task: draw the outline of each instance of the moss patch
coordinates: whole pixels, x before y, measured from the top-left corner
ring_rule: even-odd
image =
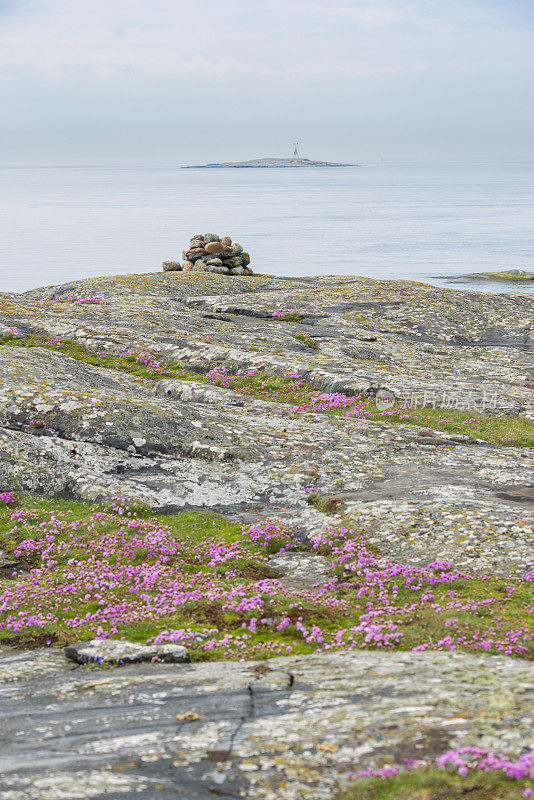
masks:
[[[517,781],[500,774],[493,773],[487,774],[482,772],[475,775],[463,777],[452,775],[440,769],[429,768],[403,772],[392,778],[369,778],[357,780],[344,794],[338,796],[337,800],[467,800],[518,800],[529,795],[524,795],[527,784],[534,789],[534,781]]]
[[[317,351],[321,350],[319,344],[316,340],[309,336],[305,334],[295,334],[293,338],[299,341],[311,349]]]

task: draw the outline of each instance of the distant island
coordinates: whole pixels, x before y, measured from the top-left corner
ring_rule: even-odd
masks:
[[[282,168],[295,167],[299,168],[306,167],[338,167],[357,166],[353,164],[332,162],[320,161],[313,161],[309,159],[301,158],[264,158],[262,159],[255,159],[247,161],[237,162],[209,163],[210,164],[184,166],[183,169],[214,168]]]

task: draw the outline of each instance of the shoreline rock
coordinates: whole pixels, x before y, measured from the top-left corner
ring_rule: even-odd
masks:
[[[530,272],[522,270],[508,270],[504,271],[474,273],[464,276],[468,279],[480,279],[498,281],[520,282],[525,281],[534,281],[534,272]]]

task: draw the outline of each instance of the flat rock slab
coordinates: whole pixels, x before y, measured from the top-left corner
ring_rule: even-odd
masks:
[[[58,651],[46,650],[0,657],[0,797],[4,800],[72,800],[132,797],[169,800],[222,797],[261,800],[328,800],[346,784],[348,771],[411,757],[433,757],[449,749],[468,745],[489,747],[515,755],[534,748],[534,664],[505,658],[445,653],[339,652],[309,656],[279,658],[264,662],[181,664],[138,664],[117,668],[75,667]]]
[[[108,640],[94,639],[89,641],[67,646],[65,650],[65,657],[79,664],[95,663],[100,664],[126,664],[148,662],[156,660],[173,663],[182,663],[190,661],[187,649],[181,645],[171,644],[148,645],[130,641]]]

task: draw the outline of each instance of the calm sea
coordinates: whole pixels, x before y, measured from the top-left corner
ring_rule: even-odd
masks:
[[[160,270],[162,260],[179,258],[192,234],[210,232],[230,235],[250,252],[254,271],[283,275],[354,274],[373,277],[413,279],[443,286],[498,291],[504,287],[498,284],[457,282],[455,278],[471,272],[517,268],[534,270],[534,164],[374,164],[348,168],[262,170],[258,169],[184,170],[177,167],[0,168],[0,290],[17,291],[98,275]],[[534,285],[506,286],[506,291],[534,291]]]

